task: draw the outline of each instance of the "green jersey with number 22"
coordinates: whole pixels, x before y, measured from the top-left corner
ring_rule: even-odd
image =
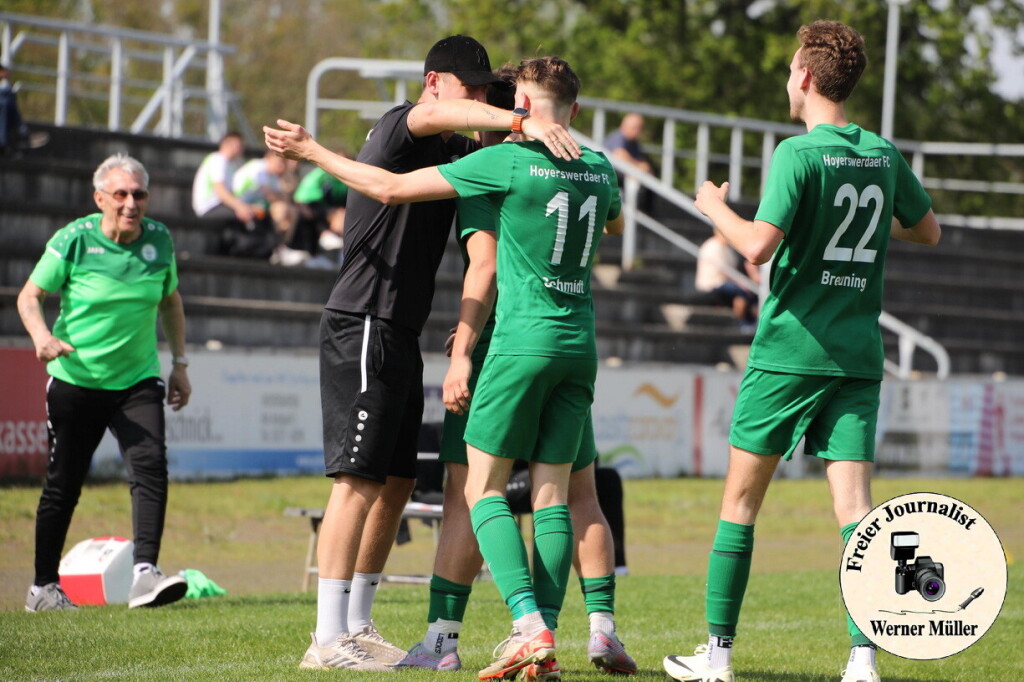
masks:
[[[844,127],[822,124],[806,134],[784,140],[774,153],[763,198],[755,218],[778,227],[786,234],[776,253],[770,280],[770,292],[764,304],[749,359],[749,366],[767,371],[882,379],[884,356],[878,319],[881,311],[884,266],[893,215],[907,228],[916,225],[929,211],[932,202],[898,150],[888,141],[851,123]]]
[[[505,143],[484,149],[438,169],[463,198],[486,195],[498,209],[497,324],[490,347],[491,355],[530,355],[554,357],[597,357],[593,306],[590,288],[590,271],[606,221],[619,215],[621,204],[615,172],[604,155],[585,148],[580,159],[572,161],[557,159],[539,142]]]

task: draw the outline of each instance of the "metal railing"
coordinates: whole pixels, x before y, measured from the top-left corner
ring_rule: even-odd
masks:
[[[761,180],[754,198],[760,196],[770,159],[779,138],[805,133],[800,126],[589,98],[580,98],[581,106],[593,110],[592,132],[590,137],[575,131],[581,142],[595,149],[603,149],[608,112],[635,113],[664,120],[661,143],[649,150],[661,157],[660,177],[656,178],[609,154],[609,159],[624,179],[623,206],[626,228],[623,236],[622,267],[628,271],[635,261],[638,228],[646,229],[696,259],[700,246],[638,209],[637,199],[641,186],[704,222],[709,222],[696,208],[691,197],[676,189],[676,159],[693,159],[696,163],[696,188],[708,177],[711,163],[729,164],[730,200],[749,198],[743,191],[744,173],[751,168],[759,170]],[[315,65],[307,80],[305,127],[316,138],[318,131],[318,115],[323,110],[358,111],[364,118],[375,119],[392,106],[408,98],[408,82],[422,80],[422,62],[340,58],[329,58]],[[940,379],[947,377],[950,370],[949,356],[941,344],[884,311],[879,320],[881,326],[898,337],[899,362],[886,361],[886,371],[902,378],[912,376],[914,352],[919,348],[933,356]],[[320,98],[322,78],[332,71],[353,72],[377,82],[383,101]],[[942,143],[899,142],[901,148],[910,149],[915,155],[912,167],[920,174],[926,154],[948,153],[949,146]],[[954,145],[962,153],[998,152],[1024,158],[1024,145]],[[710,143],[713,127],[729,130],[730,147],[727,155],[713,153]],[[698,126],[694,148],[677,145],[677,127],[680,123]],[[744,155],[744,136],[750,133],[761,135],[761,156],[753,159]],[[730,277],[753,289],[759,287],[743,273],[731,267],[724,267]],[[989,191],[1018,190],[1014,183],[1006,183],[1010,187],[989,187]]]
[[[622,267],[628,271],[636,257],[635,249],[637,226],[643,227],[667,242],[697,259],[699,252],[699,245],[638,209],[637,200],[642,187],[683,210],[695,219],[702,221],[710,227],[711,223],[696,207],[693,199],[609,153],[609,160],[623,179],[623,212],[625,223],[623,238]],[[940,343],[883,310],[878,321],[882,329],[897,335],[898,363],[885,358],[885,371],[901,378],[910,378],[913,373],[913,362],[915,351],[920,349],[932,356],[936,364],[937,378],[948,378],[951,367],[948,353]],[[735,267],[719,266],[730,278],[751,290],[761,289],[761,301],[767,296],[768,270],[767,264],[762,267],[761,284],[756,283]],[[582,144],[595,149],[602,149],[602,145],[577,131],[576,136]]]
[[[229,120],[233,117],[249,143],[257,144],[236,97],[223,82],[223,58],[236,52],[231,46],[149,32],[0,12],[0,59],[16,74],[31,78],[20,83],[22,91],[42,92],[53,97],[53,123],[59,126],[93,122],[79,110],[96,107],[109,130],[190,139],[218,140],[229,128]]]
[[[730,184],[729,201],[757,201],[763,189],[772,153],[781,139],[807,132],[804,126],[745,118],[695,112],[652,105],[637,104],[592,98],[580,98],[581,107],[594,111],[590,135],[594,140],[604,140],[609,131],[608,122],[610,115],[620,117],[628,113],[638,113],[650,121],[661,123],[661,135],[658,143],[644,145],[644,151],[659,160],[659,181],[669,186],[679,186],[678,161],[692,162],[694,169],[692,174],[694,191],[711,176],[709,171],[712,166],[725,166]],[[942,159],[971,157],[1010,160],[1016,163],[1020,173],[1024,175],[1024,144],[958,143],[893,139],[894,144],[909,160],[910,165],[926,189],[989,195],[1024,195],[1024,182],[1006,182],[944,177],[929,174],[929,169]],[[942,225],[978,228],[1024,230],[1024,218],[1016,215],[990,216],[943,214],[938,217]],[[728,150],[717,149],[712,142],[720,138],[728,138]],[[682,129],[692,131],[692,140],[680,139]],[[759,155],[751,156],[747,145],[759,148]],[[749,182],[752,175],[757,177],[758,183]],[[748,189],[754,183],[756,189]]]

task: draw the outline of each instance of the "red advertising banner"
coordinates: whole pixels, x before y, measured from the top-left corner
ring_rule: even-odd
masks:
[[[41,475],[45,473],[48,454],[45,401],[46,383],[48,378],[44,364],[38,361],[32,349],[0,348],[0,479]]]

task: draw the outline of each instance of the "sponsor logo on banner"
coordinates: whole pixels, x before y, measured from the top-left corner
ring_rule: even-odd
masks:
[[[691,448],[685,415],[689,414],[693,388],[683,380],[684,375],[673,372],[667,381],[664,373],[626,369],[599,371],[593,410],[595,436],[602,464],[613,467],[626,477],[675,476],[686,472],[686,460]]]

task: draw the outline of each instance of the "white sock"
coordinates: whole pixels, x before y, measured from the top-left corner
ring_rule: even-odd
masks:
[[[351,598],[349,602],[347,618],[351,632],[359,632],[371,624],[371,611],[382,573],[360,573],[356,572],[353,576],[351,587]]]
[[[347,617],[352,581],[318,578],[316,639],[319,647],[327,646],[341,634],[349,631]]]
[[[142,562],[134,564],[133,569],[133,585],[135,581],[136,582],[143,573],[153,570],[156,567],[151,563],[145,562]]]
[[[864,645],[852,647],[848,663],[853,664],[855,663],[872,667],[876,667],[876,648],[872,646]]]
[[[540,611],[535,611],[513,621],[513,625],[523,638],[529,639],[535,636],[547,628]]]
[[[614,615],[610,612],[598,611],[589,614],[590,630],[590,634],[602,633],[608,635],[613,635],[615,631]]]
[[[32,596],[36,596],[41,591],[42,587],[43,586],[35,585],[33,584],[30,588],[30,595]]]
[[[439,655],[444,655],[457,650],[459,634],[462,626],[462,622],[442,619],[438,619],[429,625],[427,632],[422,641],[422,647]]]
[[[713,669],[720,669],[731,665],[731,661],[733,642],[733,637],[720,637],[709,633],[708,652],[708,664]]]

